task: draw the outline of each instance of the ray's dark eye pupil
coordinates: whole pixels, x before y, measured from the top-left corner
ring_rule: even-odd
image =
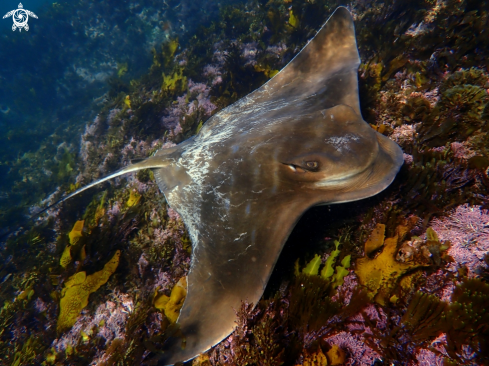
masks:
[[[310,169],[317,169],[319,164],[317,163],[319,162],[313,161],[309,161],[307,162],[306,163],[306,167]]]

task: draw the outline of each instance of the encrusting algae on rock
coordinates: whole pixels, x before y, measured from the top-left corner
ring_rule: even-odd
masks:
[[[115,272],[119,263],[120,253],[118,249],[114,255],[104,266],[102,270],[87,276],[85,271],[81,271],[72,276],[64,283],[64,287],[61,293],[60,306],[60,312],[57,324],[57,331],[60,333],[72,327],[76,321],[82,309],[88,305],[88,301],[89,295],[97,290],[108,281],[109,277]]]

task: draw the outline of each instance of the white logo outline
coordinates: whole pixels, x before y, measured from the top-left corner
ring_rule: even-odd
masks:
[[[23,27],[27,32],[29,29],[29,27],[27,23],[28,21],[29,16],[30,16],[37,19],[37,15],[32,12],[28,10],[24,9],[22,3],[19,3],[18,8],[11,11],[4,15],[3,18],[4,19],[8,17],[12,16],[13,22],[12,30],[13,32],[18,28],[20,33]]]

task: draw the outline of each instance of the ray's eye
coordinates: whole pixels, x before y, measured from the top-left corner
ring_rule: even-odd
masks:
[[[319,162],[315,161],[303,161],[299,164],[301,165],[282,163],[290,168],[293,172],[298,173],[315,172],[319,171]]]
[[[318,170],[319,168],[319,163],[316,161],[307,161],[304,163],[304,167],[308,170],[313,172]]]

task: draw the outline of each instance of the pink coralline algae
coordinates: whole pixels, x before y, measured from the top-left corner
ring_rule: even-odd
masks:
[[[109,218],[109,219],[113,224],[121,211],[121,203],[117,201],[112,204],[112,206],[107,210],[107,214]]]
[[[209,98],[210,88],[206,84],[200,83],[195,83],[190,79],[188,83],[189,93],[189,98],[197,100],[197,107],[194,102],[189,105],[188,115],[192,113],[198,108],[202,109],[206,117],[209,117],[212,113],[217,107],[212,103],[211,103]]]
[[[107,118],[107,122],[110,126],[111,125],[117,115],[121,110],[122,109],[120,109],[115,108],[110,110],[108,115]]]
[[[389,137],[400,145],[402,146],[413,141],[416,135],[416,125],[407,125],[405,124],[395,128],[391,135]]]
[[[30,207],[29,211],[31,215],[33,215],[40,211],[44,207],[50,206],[58,200],[62,193],[61,187],[57,187],[55,191],[46,198],[39,203],[39,205],[34,205]],[[55,206],[46,211],[45,215],[43,217],[36,219],[39,221],[44,221],[51,217],[57,219],[60,211],[59,207]]]
[[[175,220],[176,221],[180,219],[180,215],[174,210],[170,207],[168,207],[168,212],[167,210],[168,215],[171,220]]]
[[[151,186],[155,186],[153,182],[143,183],[138,180],[135,175],[136,174],[133,174],[128,177],[128,183],[131,188],[132,189],[136,189],[136,190],[139,194],[143,194],[146,193]]]
[[[47,310],[48,308],[47,304],[40,298],[38,297],[34,302],[34,308],[35,308],[37,312],[41,313]]]
[[[246,62],[245,65],[254,65],[257,63],[256,60],[256,56],[258,51],[257,48],[257,44],[256,42],[253,42],[249,43],[245,43],[242,47],[242,56]]]
[[[94,119],[92,123],[86,125],[84,134],[81,137],[80,155],[85,163],[89,162],[88,161],[88,154],[90,149],[91,139],[101,133],[106,127],[105,122],[98,114]]]
[[[179,134],[182,130],[181,123],[185,121],[186,116],[190,115],[199,110],[203,112],[203,117],[207,118],[210,117],[213,112],[217,107],[210,101],[210,89],[206,84],[200,83],[196,83],[189,79],[188,86],[188,92],[177,98],[176,103],[172,107],[165,110],[164,115],[161,119],[162,124],[166,129],[170,130],[172,135],[175,136]]]
[[[450,302],[451,297],[453,293],[455,286],[454,282],[446,276],[446,273],[442,269],[438,269],[437,271],[429,275],[423,274],[426,278],[425,285],[421,287],[420,291],[427,293],[434,294],[439,297],[443,301]]]
[[[113,169],[112,167],[116,164],[118,159],[117,158],[114,154],[109,152],[105,157],[102,163],[99,167],[99,171],[104,175],[106,174]]]
[[[439,100],[440,98],[438,88],[434,88],[434,89],[427,92],[422,93],[420,92],[412,92],[409,96],[410,98],[421,97],[428,101],[429,102],[431,107],[433,108]]]
[[[411,165],[413,162],[413,156],[409,154],[403,153],[403,155],[404,161],[406,165]]]
[[[97,136],[103,135],[107,127],[106,120],[102,119],[98,114],[92,123],[86,125],[84,134],[81,137],[79,155],[80,156],[82,169],[76,178],[76,183],[80,184],[84,184],[94,178],[98,178],[100,172],[103,172],[105,168],[103,166],[95,171],[89,171],[91,166],[90,162],[100,155],[98,151],[101,146],[96,146],[95,143]],[[105,161],[106,165],[109,161]],[[113,119],[115,115],[111,117]]]
[[[266,52],[268,54],[274,55],[280,58],[287,50],[288,49],[285,43],[281,42],[276,45],[270,46],[267,47]]]
[[[149,264],[149,263],[144,254],[142,254],[139,259],[137,264],[138,264],[139,273],[141,278],[142,278],[146,269]]]
[[[226,58],[227,52],[226,52],[222,50],[224,46],[224,42],[221,41],[217,42],[213,45],[214,52],[213,55],[213,62],[217,63],[219,65],[224,65]]]
[[[437,352],[436,353],[431,350],[423,349],[419,349],[416,355],[417,363],[416,365],[423,366],[444,366],[444,356],[447,356],[447,351],[446,353],[445,347],[447,344],[446,338],[446,334],[442,334],[434,339],[430,346],[430,348]]]
[[[151,289],[154,293],[157,289],[162,291],[170,288],[173,284],[172,279],[169,273],[161,270],[162,269],[157,269],[154,277],[155,281]]]
[[[350,271],[348,275],[344,277],[344,283],[338,287],[336,294],[332,298],[333,301],[342,301],[344,306],[350,305],[349,304],[352,296],[354,292],[358,285],[358,279],[354,272]]]
[[[489,252],[489,214],[487,210],[483,210],[480,206],[472,206],[465,204],[458,207],[446,218],[436,219],[432,220],[431,225],[442,241],[448,240],[452,244],[447,253],[454,258],[455,262],[449,265],[448,269],[452,271],[456,271],[458,267],[467,266],[469,276],[474,276],[479,267],[487,267],[484,262],[484,258]]]
[[[465,159],[466,160],[478,154],[475,152],[469,147],[467,142],[454,142],[450,144],[450,149],[451,149],[453,153],[455,158],[461,159]]]
[[[222,83],[222,73],[221,68],[217,65],[207,65],[206,67],[205,65],[203,75],[211,80],[211,85],[214,86],[219,84]]]
[[[122,156],[122,164],[125,165],[129,164],[131,159],[147,157],[151,151],[155,149],[157,145],[162,142],[158,139],[151,142],[142,141],[138,141],[132,137],[128,144],[123,147],[121,152]]]
[[[444,365],[443,358],[442,356],[438,355],[431,351],[426,349],[420,349],[416,356],[418,362],[417,365],[422,366],[442,366]]]
[[[353,334],[343,331],[325,339],[326,342],[331,345],[336,345],[347,352],[347,360],[345,365],[350,366],[369,366],[374,364],[375,360],[382,357],[375,351],[366,345],[361,335],[357,334]]]
[[[383,331],[387,329],[387,316],[381,308],[376,306],[372,304],[369,304],[359,313],[349,318],[347,324],[347,328],[349,332],[353,333],[359,333],[363,335],[363,336],[367,335],[372,336],[374,333],[372,329],[365,323],[367,322],[370,324],[375,324],[375,329]]]

